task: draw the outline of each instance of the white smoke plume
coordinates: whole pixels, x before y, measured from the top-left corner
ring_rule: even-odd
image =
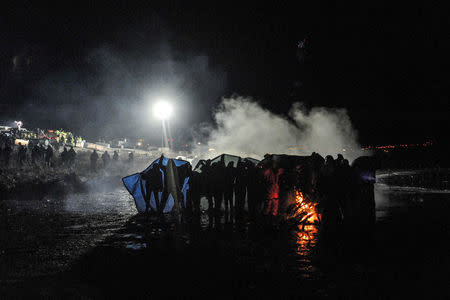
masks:
[[[247,157],[261,158],[267,153],[309,155],[314,151],[324,156],[329,154],[335,156],[341,152],[350,161],[361,155],[361,149],[357,142],[357,134],[345,109],[314,108],[307,110],[298,103],[293,104],[289,112],[289,117],[280,116],[269,111],[252,99],[243,97],[233,97],[231,98],[224,98],[214,116],[216,124],[210,129],[208,147],[215,149],[214,153],[227,153]]]

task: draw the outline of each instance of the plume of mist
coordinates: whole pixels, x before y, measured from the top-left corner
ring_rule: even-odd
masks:
[[[261,158],[267,153],[280,153],[302,155],[310,155],[313,151],[323,155],[331,155],[335,156],[339,153],[343,153],[345,157],[351,160],[361,155],[360,147],[357,142],[357,134],[345,109],[334,109],[318,107],[307,110],[301,104],[296,103],[291,107],[288,117],[275,114],[269,111],[252,99],[238,96],[230,98],[224,98],[214,115],[215,125],[209,129],[208,147],[215,149],[215,153],[224,153]]]

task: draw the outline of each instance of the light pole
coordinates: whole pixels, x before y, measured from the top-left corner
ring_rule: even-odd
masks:
[[[162,121],[162,147],[166,146],[167,140],[167,133],[165,123],[170,117],[173,111],[173,107],[172,106],[169,102],[161,100],[161,101],[156,102],[153,108],[154,116]]]

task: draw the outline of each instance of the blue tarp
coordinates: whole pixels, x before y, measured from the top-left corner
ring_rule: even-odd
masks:
[[[140,173],[136,173],[132,175],[122,178],[123,183],[127,189],[133,197],[135,201],[136,207],[139,213],[145,212],[146,207],[145,200],[146,192],[146,188],[145,179],[143,179],[141,174],[149,172],[154,166],[160,162],[160,158],[158,158],[149,165],[144,171]],[[189,189],[189,176],[182,178],[180,184],[182,184],[181,191],[183,195],[183,200],[185,208],[186,206],[187,196],[187,192]],[[171,194],[168,197],[166,204],[163,210],[164,214],[173,210],[174,204],[174,200]],[[173,159],[174,165],[179,168],[189,163],[182,160]],[[150,199],[150,206],[153,211],[156,211],[156,206],[155,197],[152,192]],[[169,158],[163,158],[162,165],[167,166]],[[164,182],[164,178],[165,176],[164,171],[160,169],[162,176],[162,182]],[[159,192],[158,199],[161,199],[161,192]]]

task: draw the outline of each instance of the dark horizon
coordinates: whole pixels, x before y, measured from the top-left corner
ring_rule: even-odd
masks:
[[[186,140],[201,122],[211,122],[211,113],[222,98],[236,94],[251,97],[273,113],[286,115],[294,102],[302,102],[308,107],[346,108],[362,144],[416,143],[429,139],[445,143],[444,129],[448,124],[448,82],[446,71],[435,69],[444,63],[439,57],[450,47],[443,31],[448,20],[440,17],[428,18],[411,8],[402,14],[410,16],[399,23],[395,13],[386,11],[384,4],[361,4],[357,6],[320,8],[303,4],[300,11],[291,6],[235,8],[211,7],[195,7],[185,4],[161,7],[108,7],[104,3],[95,7],[85,7],[74,10],[60,8],[12,7],[1,19],[1,37],[4,50],[0,68],[0,121],[5,122],[23,119],[25,127],[65,128],[91,139],[110,136],[147,136],[158,144],[160,140],[159,123],[151,120],[150,103],[160,97],[173,99],[180,117],[173,121],[174,138]],[[308,41],[309,51],[304,63],[299,62],[297,43],[305,37]]]

